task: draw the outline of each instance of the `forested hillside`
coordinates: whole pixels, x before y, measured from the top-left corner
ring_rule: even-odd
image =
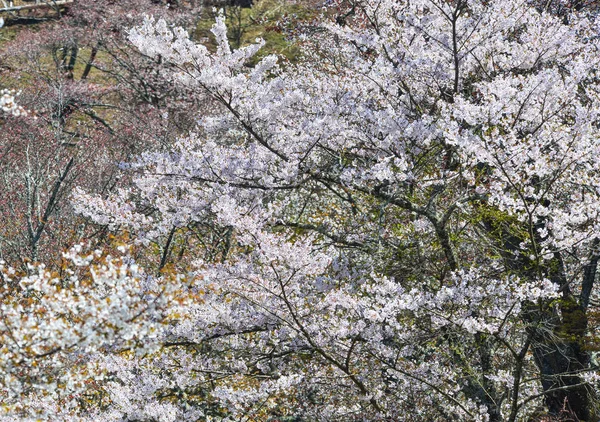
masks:
[[[597,271],[600,254],[600,26],[595,2],[558,0],[204,0],[79,0],[60,2],[18,1],[0,3],[0,421],[433,421],[544,422],[600,420],[600,375],[598,371],[600,300]]]

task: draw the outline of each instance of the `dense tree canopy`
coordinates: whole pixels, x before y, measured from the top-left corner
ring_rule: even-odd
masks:
[[[595,275],[600,254],[600,38],[592,8],[515,0],[349,0],[332,3],[294,39],[302,51],[295,63],[271,54],[256,60],[264,41],[234,49],[229,44],[225,16],[219,13],[212,30],[215,45],[199,45],[184,29],[150,16],[128,32],[128,39],[140,54],[134,63],[153,63],[152,86],[195,109],[196,121],[181,118],[174,141],[151,143],[120,168],[124,182],[102,192],[80,183],[70,196],[74,214],[108,235],[100,246],[93,235],[69,250],[56,268],[28,262],[22,269],[1,266],[0,389],[6,419],[150,421],[205,420],[384,421],[596,421],[600,416],[596,359],[599,293]],[[19,110],[7,93],[1,100],[7,111]],[[127,81],[135,73],[117,73]],[[156,114],[168,121],[169,113]]]

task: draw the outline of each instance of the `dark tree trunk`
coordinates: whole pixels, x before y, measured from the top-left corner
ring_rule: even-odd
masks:
[[[504,259],[508,270],[528,281],[545,277],[557,285],[562,296],[559,300],[525,304],[522,318],[527,324],[532,341],[531,345],[535,363],[539,370],[545,401],[549,414],[562,420],[598,421],[597,417],[594,413],[597,398],[593,389],[581,376],[582,372],[590,369],[590,357],[584,346],[585,336],[588,327],[586,295],[582,293],[579,299],[572,294],[562,257],[558,252],[542,269],[518,246],[525,240],[514,235],[505,227],[491,219],[485,222],[488,231],[502,247]],[[594,255],[584,270],[584,290],[591,290],[591,274],[595,275],[595,268],[599,258]]]
[[[93,66],[94,61],[97,55],[99,47],[99,43],[93,47],[92,48],[89,59],[81,76],[82,81],[83,80],[87,79],[88,76]]]
[[[572,296],[562,298],[559,302],[560,316],[554,307],[548,303],[540,305],[531,305],[529,310],[524,313],[524,317],[530,324],[530,331],[533,339],[532,348],[535,362],[540,371],[541,381],[549,414],[556,417],[576,416],[580,421],[591,421],[593,417],[594,399],[593,389],[580,376],[581,372],[589,369],[590,358],[583,346],[584,337],[587,326],[587,317],[581,307]]]
[[[231,0],[230,2],[231,6],[237,6],[245,8],[248,8],[252,6],[253,2],[253,0]]]

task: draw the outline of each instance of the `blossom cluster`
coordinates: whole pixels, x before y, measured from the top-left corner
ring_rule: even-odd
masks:
[[[20,93],[14,90],[2,89],[4,90],[0,90],[0,110],[7,114],[15,116],[22,116],[27,114],[26,110],[21,106],[17,105],[16,98]]]
[[[30,266],[28,275],[23,276],[13,269],[0,264],[2,284],[0,289],[1,307],[0,337],[2,341],[2,356],[0,360],[3,375],[0,385],[4,412],[22,420],[55,417],[59,409],[66,415],[78,407],[77,398],[89,393],[107,375],[100,356],[113,353],[118,354],[133,347],[140,353],[151,353],[156,346],[157,327],[165,316],[166,307],[183,283],[180,278],[163,284],[144,273],[129,256],[127,248],[121,247],[118,256],[105,255],[98,250],[89,251],[79,244],[64,255],[65,262],[61,273],[49,271],[44,265]]]

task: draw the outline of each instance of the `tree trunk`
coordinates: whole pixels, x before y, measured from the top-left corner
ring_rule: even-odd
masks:
[[[524,239],[514,235],[501,223],[489,219],[484,222],[488,231],[502,247],[504,260],[508,270],[518,275],[525,280],[533,280],[545,277],[557,285],[563,297],[558,300],[547,300],[540,303],[527,303],[521,316],[527,324],[532,340],[532,350],[536,366],[538,367],[548,413],[559,420],[590,421],[597,422],[598,418],[595,412],[597,398],[592,387],[583,380],[581,373],[590,369],[590,356],[584,346],[588,322],[584,296],[578,299],[571,293],[570,287],[562,257],[558,252],[541,269],[520,246]],[[595,275],[595,269],[587,268],[591,264],[596,265],[598,260],[595,254],[589,264],[585,269],[584,277],[590,273]],[[593,284],[593,280],[583,280]],[[534,226],[533,232],[538,232]],[[537,243],[543,239],[536,239]]]
[[[551,303],[545,303],[540,306],[533,305],[524,313],[524,317],[530,324],[530,331],[533,341],[532,348],[535,362],[540,372],[542,386],[545,393],[545,401],[549,414],[557,418],[574,417],[582,421],[597,421],[594,417],[594,409],[595,399],[593,389],[581,378],[580,373],[590,368],[590,357],[583,347],[584,337],[587,326],[587,318],[585,313],[572,295],[559,300],[560,316]]]
[[[81,76],[81,80],[86,80],[93,66],[94,61],[98,52],[99,47],[99,43],[98,42],[91,50],[89,59]]]

